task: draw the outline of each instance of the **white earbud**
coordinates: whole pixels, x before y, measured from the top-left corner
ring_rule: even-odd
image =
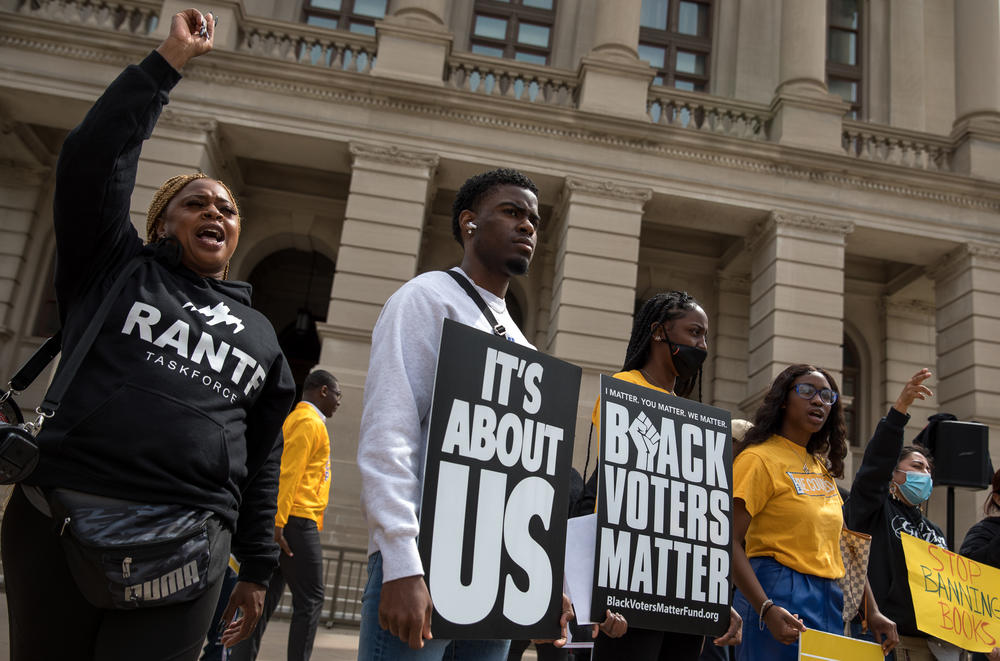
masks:
[[[477,229],[477,225],[474,223],[470,222],[467,227],[470,229]]]

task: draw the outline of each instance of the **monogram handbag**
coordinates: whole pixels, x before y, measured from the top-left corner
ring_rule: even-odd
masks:
[[[845,568],[845,575],[837,581],[843,592],[843,606],[842,617],[845,624],[845,633],[849,628],[849,624],[859,612],[863,601],[871,544],[871,536],[867,534],[853,531],[843,526],[840,537],[840,546]],[[863,626],[867,627],[866,614],[862,614]]]

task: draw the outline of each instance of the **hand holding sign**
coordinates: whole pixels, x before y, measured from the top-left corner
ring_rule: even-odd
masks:
[[[797,614],[793,614],[778,605],[774,605],[765,612],[764,621],[773,637],[783,644],[788,645],[797,641],[801,632],[807,630],[802,620]]]
[[[379,610],[379,625],[408,644],[411,649],[421,649],[424,645],[423,640],[432,638],[430,627],[432,608],[431,600],[423,576],[416,575],[385,582],[382,587]]]

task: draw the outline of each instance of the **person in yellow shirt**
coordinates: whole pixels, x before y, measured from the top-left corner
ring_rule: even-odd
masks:
[[[288,661],[304,661],[310,658],[324,599],[322,551],[319,534],[328,502],[330,483],[330,441],[325,421],[339,408],[342,395],[338,380],[326,370],[313,370],[303,382],[303,398],[286,418],[282,428],[284,443],[281,464],[274,537],[280,548],[279,566],[271,578],[265,600],[263,613],[251,638],[233,648],[230,659],[234,661],[252,661],[256,658],[262,636],[268,620],[276,608],[287,584],[292,594],[292,614],[287,651]]]
[[[845,574],[839,543],[843,523],[842,502],[834,477],[842,477],[847,449],[842,404],[834,377],[824,369],[799,363],[786,368],[775,379],[754,416],[753,425],[738,446],[733,468],[734,577],[737,588],[734,605],[745,623],[742,643],[737,650],[737,661],[793,661],[798,658],[798,637],[807,628],[841,635],[843,596],[836,580]],[[868,623],[887,654],[898,641],[895,624],[882,616],[872,598],[869,604]]]

